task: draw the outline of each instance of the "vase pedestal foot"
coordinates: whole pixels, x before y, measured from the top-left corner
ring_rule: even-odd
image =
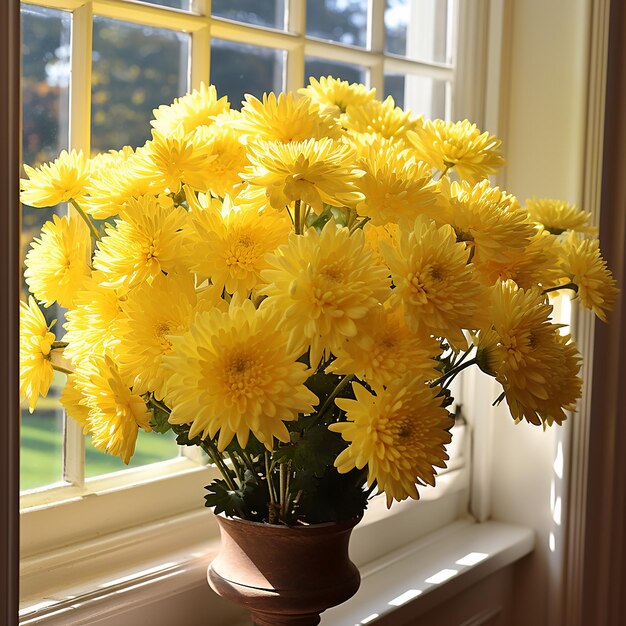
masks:
[[[254,626],[315,626],[319,624],[321,619],[318,613],[292,615],[285,615],[256,612],[250,612]]]

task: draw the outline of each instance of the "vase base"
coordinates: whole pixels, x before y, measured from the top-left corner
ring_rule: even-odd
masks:
[[[301,614],[273,614],[254,611],[251,614],[254,626],[315,626],[319,624],[321,620],[319,613]]]

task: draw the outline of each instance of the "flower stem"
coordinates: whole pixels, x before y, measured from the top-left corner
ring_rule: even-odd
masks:
[[[318,412],[318,416],[316,421],[322,418],[328,410],[332,404],[334,400],[341,392],[347,385],[350,382],[355,378],[355,374],[350,374],[343,377],[342,379],[337,385],[330,395],[326,400]]]
[[[92,237],[97,241],[101,239],[100,233],[91,219],[74,199],[70,199],[70,202],[75,209],[88,226],[91,232]]]
[[[301,204],[301,200],[299,199],[295,201],[294,214],[294,222],[295,232],[298,236],[302,234],[302,219]]]
[[[232,491],[236,491],[238,487],[234,479],[221,454],[211,439],[202,440],[201,446],[209,456],[218,468],[228,486]]]
[[[59,372],[64,373],[67,375],[70,375],[74,373],[73,371],[56,364],[52,363],[52,365],[53,369]]]
[[[564,285],[557,286],[549,288],[543,290],[543,294],[545,294],[559,290],[564,289],[570,289],[577,293],[578,291],[578,286],[574,283],[571,282]]]
[[[68,342],[58,341],[54,341],[51,345],[51,350],[58,349],[63,349],[67,347],[68,346]]]
[[[462,364],[458,365],[447,372],[432,382],[430,386],[434,387],[441,383],[450,377],[454,378],[456,375],[466,368],[476,364],[479,361],[475,358]]]

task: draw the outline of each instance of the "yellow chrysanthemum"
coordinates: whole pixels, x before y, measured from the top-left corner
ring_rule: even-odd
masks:
[[[222,197],[235,194],[242,183],[241,174],[248,163],[246,148],[239,140],[237,132],[230,125],[217,123],[210,126],[201,126],[196,132],[193,139],[194,144],[203,147],[207,154],[210,161],[204,172],[204,182],[206,189],[216,196]]]
[[[85,397],[79,402],[89,409],[86,426],[91,434],[91,442],[94,447],[121,458],[124,463],[128,464],[134,452],[139,426],[147,432],[151,430],[149,423],[151,415],[147,408],[144,400],[130,389],[127,381],[123,380],[114,362],[107,356],[94,356],[82,362],[74,374],[76,389]]]
[[[384,226],[375,226],[370,223],[366,223],[363,227],[364,239],[366,248],[373,252],[374,260],[378,265],[386,265],[386,261],[381,250],[380,244],[383,242],[391,246],[395,244],[399,236],[399,227],[395,224],[388,224]]]
[[[274,93],[264,94],[262,102],[248,93],[245,97],[245,102],[241,111],[241,118],[236,124],[237,129],[248,142],[253,142],[258,140],[275,141],[285,143],[305,141],[309,139],[338,138],[343,134],[341,127],[332,117],[320,114],[318,105],[307,98],[295,99],[293,93],[280,93],[277,97]]]
[[[591,310],[603,321],[607,321],[606,315],[613,307],[619,292],[616,282],[601,255],[598,239],[584,239],[572,234],[563,245],[563,255],[562,262],[563,270],[570,282],[577,286],[578,295],[583,306]]]
[[[87,280],[76,296],[73,308],[66,313],[66,321],[64,325],[66,332],[64,339],[68,344],[64,351],[64,356],[77,365],[92,354],[103,354],[107,351],[112,353],[119,340],[117,330],[119,320],[121,313],[121,297],[115,289],[98,284],[103,277],[96,272],[91,279]]]
[[[558,284],[563,275],[559,265],[559,248],[555,238],[545,230],[541,230],[532,237],[527,247],[519,251],[508,259],[497,262],[493,260],[474,259],[474,263],[479,280],[486,285],[493,285],[499,280],[513,280],[521,287],[525,289],[540,286],[545,289]]]
[[[178,127],[182,127],[184,134],[188,134],[200,126],[212,124],[216,116],[226,112],[230,106],[227,97],[218,98],[216,88],[212,85],[207,86],[202,82],[200,87],[182,97],[175,99],[172,105],[162,105],[153,111],[155,119],[150,123],[160,133],[167,136],[176,131]]]
[[[409,498],[418,499],[417,485],[435,485],[435,467],[445,468],[448,457],[444,446],[451,441],[450,429],[453,425],[453,419],[441,405],[441,398],[437,397],[438,389],[421,380],[409,380],[405,379],[387,388],[376,388],[374,396],[357,382],[352,385],[356,399],[336,399],[335,403],[346,412],[348,421],[329,425],[330,430],[341,434],[350,444],[334,461],[339,473],[346,473],[355,468],[361,469],[367,466],[369,486],[376,483],[380,491],[385,493],[389,508],[394,500],[399,501]]]
[[[501,153],[501,140],[487,132],[482,133],[475,125],[466,120],[459,122],[452,122],[440,120],[426,120],[423,125],[408,133],[408,139],[415,149],[419,159],[442,171],[454,168],[460,177],[472,185],[489,175],[495,173],[504,163]]]
[[[197,199],[192,190],[187,190],[188,201],[193,210],[192,215],[194,234],[189,248],[191,269],[202,278],[210,278],[213,285],[232,294],[238,292],[247,295],[261,283],[260,271],[270,267],[265,256],[287,241],[291,226],[289,219],[283,214],[272,212],[260,213],[252,209],[243,209],[233,205],[228,196],[222,204],[215,199],[211,204],[203,194]]]
[[[116,361],[125,380],[129,381],[134,393],[142,395],[150,391],[160,400],[165,394],[166,373],[162,365],[162,358],[172,351],[172,335],[180,335],[187,330],[196,301],[193,275],[159,275],[151,284],[144,283],[131,290],[122,303],[123,314],[118,323],[119,344],[116,351]]]
[[[414,117],[410,111],[406,111],[396,106],[393,97],[389,96],[382,102],[374,99],[358,105],[349,104],[346,109],[346,113],[340,117],[343,126],[353,133],[370,133],[377,134],[387,139],[394,138],[404,141],[409,130],[413,130],[421,126],[421,119]]]
[[[73,374],[68,377],[59,399],[67,414],[79,424],[86,435],[89,431],[88,419],[89,417],[89,408],[85,405],[86,397],[76,385],[76,376]]]
[[[154,180],[147,176],[138,176],[134,170],[135,164],[139,162],[139,158],[133,155],[125,161],[109,167],[99,169],[92,177],[87,190],[88,194],[84,202],[84,210],[96,219],[103,220],[122,212],[129,200],[138,198],[145,195],[157,195],[166,191],[166,186],[163,181],[159,182]]]
[[[356,321],[365,317],[367,313],[386,300],[390,290],[387,267],[375,265],[370,251],[365,248],[362,232],[358,230],[350,234],[347,228],[339,228],[331,220],[320,233],[311,228],[303,236],[291,235],[289,242],[267,258],[272,268],[261,272],[262,278],[269,284],[259,292],[268,296],[267,304],[274,307],[284,314],[283,327],[291,333],[290,346],[294,345],[305,351],[308,344],[311,348],[310,363],[314,368],[323,356],[340,349],[346,337],[354,337],[357,332]]]
[[[596,234],[597,230],[591,223],[592,217],[592,213],[582,211],[575,206],[561,200],[544,198],[534,198],[526,200],[526,206],[531,218],[541,225],[549,232],[554,235],[559,235],[568,230],[589,234]]]
[[[432,179],[432,171],[428,164],[415,161],[408,151],[400,149],[394,144],[389,143],[381,147],[372,147],[368,155],[357,163],[356,173],[361,175],[356,182],[357,189],[364,195],[364,199],[356,205],[358,213],[371,218],[373,224],[380,226],[391,223],[413,224],[417,216],[433,209],[439,193],[436,183]]]
[[[115,168],[123,164],[135,155],[134,149],[130,146],[125,146],[119,150],[110,150],[106,152],[97,154],[91,157],[88,162],[88,165],[93,175],[110,168]]]
[[[349,83],[343,80],[337,79],[331,76],[316,78],[310,77],[308,86],[304,88],[300,88],[297,92],[307,97],[319,105],[321,110],[325,112],[329,112],[335,115],[345,112],[348,105],[358,106],[375,99],[376,93],[376,89],[368,89],[365,85],[357,83]]]
[[[443,196],[447,198],[439,220],[450,224],[456,232],[458,241],[464,241],[472,251],[472,260],[476,263],[483,262],[505,263],[517,257],[528,247],[530,240],[536,232],[535,226],[528,218],[527,212],[522,210],[515,197],[495,187],[491,187],[487,179],[473,186],[464,181],[460,183],[453,182],[448,192],[444,191]]]
[[[136,200],[130,199],[124,211],[122,218],[115,220],[115,226],[106,228],[106,236],[100,240],[94,258],[94,267],[102,272],[104,285],[112,287],[130,287],[144,281],[151,281],[162,272],[185,272],[188,268],[183,249],[188,236],[187,229],[187,213],[183,207],[164,207],[154,197],[145,196]]]
[[[34,298],[30,296],[28,304],[20,301],[20,401],[28,401],[30,413],[34,411],[39,396],[46,397],[54,374],[51,359],[52,344],[55,340],[55,336],[49,329],[45,319]]]
[[[497,284],[493,292],[492,316],[493,324],[479,334],[477,359],[482,369],[495,377],[502,385],[513,418],[517,421],[524,419],[533,424],[546,426],[555,422],[559,424],[566,418],[565,410],[574,410],[581,391],[581,383],[578,373],[580,366],[580,356],[569,335],[560,335],[559,326],[550,322],[552,307],[548,304],[544,295],[538,289],[526,290],[520,289],[511,280]]]
[[[235,298],[226,314],[216,310],[197,314],[190,326],[189,331],[180,337],[173,337],[174,352],[164,357],[164,365],[169,374],[166,401],[172,410],[169,421],[174,424],[191,423],[189,437],[200,435],[213,438],[219,431],[218,448],[223,451],[236,435],[240,446],[245,447],[251,431],[269,450],[273,449],[273,438],[288,443],[289,433],[284,422],[297,419],[299,413],[311,413],[319,399],[303,385],[309,374],[306,366],[297,360],[299,353],[287,347],[287,334],[281,327],[279,315],[264,307],[256,311],[251,301],[245,300],[239,305]]]
[[[380,305],[358,322],[358,331],[356,336],[346,339],[336,354],[337,358],[329,366],[328,371],[343,374],[353,374],[375,386],[389,385],[399,378],[409,378],[432,379],[436,377],[434,357],[441,352],[439,342],[429,336],[419,337],[410,331],[404,322],[402,309],[389,310]]]
[[[89,263],[91,256],[91,242],[89,230],[83,219],[74,214],[62,217],[54,215],[52,221],[47,221],[42,228],[40,237],[34,240],[25,260],[26,269],[24,275],[30,290],[44,306],[49,307],[56,301],[63,307],[72,308],[76,294],[90,273]]]
[[[243,176],[251,186],[264,188],[271,206],[278,210],[297,200],[301,200],[318,213],[322,212],[324,203],[334,206],[341,206],[353,204],[361,198],[354,185],[355,175],[351,169],[353,153],[351,148],[327,138],[317,141],[312,139],[301,142],[286,143],[257,141],[250,149],[249,156],[251,164],[244,172]]]
[[[463,243],[458,243],[453,228],[447,225],[438,228],[431,220],[419,218],[410,232],[403,232],[396,247],[380,244],[391,272],[394,285],[392,301],[404,305],[406,322],[410,329],[419,334],[432,334],[439,337],[445,337],[455,347],[461,348],[467,345],[462,329],[476,328],[480,317],[485,314],[484,305],[484,290],[475,278],[472,265],[468,263],[468,251]]]
[[[74,149],[69,153],[63,150],[55,161],[47,163],[36,169],[27,165],[23,166],[29,179],[21,179],[20,183],[22,192],[20,198],[23,203],[37,208],[51,207],[71,199],[79,201],[83,198],[90,173],[88,165],[81,151],[77,153]]]
[[[215,157],[208,154],[206,148],[193,141],[193,135],[186,135],[181,126],[177,130],[167,135],[162,134],[154,129],[152,133],[153,139],[137,150],[137,159],[133,161],[132,175],[143,178],[159,189],[165,189],[176,194],[184,183],[197,190],[207,191],[207,184],[205,178],[205,173],[211,162]]]

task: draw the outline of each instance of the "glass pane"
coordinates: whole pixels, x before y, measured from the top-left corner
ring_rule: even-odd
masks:
[[[390,95],[394,98],[396,105],[406,109],[410,109],[416,114],[423,114],[426,118],[435,119],[447,119],[449,115],[449,99],[450,85],[448,81],[421,76],[394,74],[385,74],[384,86],[385,90],[385,97]]]
[[[85,477],[88,478],[108,473],[142,466],[171,459],[178,456],[179,449],[176,443],[176,435],[171,431],[165,434],[144,431],[139,428],[135,452],[128,465],[124,464],[120,458],[105,453],[92,447],[88,437],[86,448]]]
[[[286,51],[256,46],[246,45],[218,39],[212,39],[211,46],[211,64],[210,71],[211,81],[216,87],[219,96],[228,96],[232,109],[239,109],[245,94],[250,94],[260,99],[264,92],[273,91],[277,93],[283,89],[283,79]]]
[[[189,35],[168,30],[142,26],[95,16],[93,34],[92,101],[92,152],[121,148],[125,145],[140,146],[150,137],[152,110],[162,104],[170,104],[174,98],[186,94],[188,82]]]
[[[22,45],[22,158],[25,163],[35,166],[54,159],[61,150],[68,148],[70,30],[71,26],[71,13],[27,5],[21,7]],[[56,374],[47,397],[40,399],[34,413],[30,414],[27,407],[21,407],[21,489],[29,489],[60,481],[62,476],[63,410],[58,400],[60,389],[64,382],[64,375]],[[21,259],[23,259],[34,236],[38,235],[41,227],[56,212],[65,212],[65,206],[39,210],[23,204],[22,213]],[[55,306],[41,309],[50,323],[61,311]],[[22,299],[28,299],[27,285],[22,282]],[[61,320],[54,329],[58,337],[62,331]]]
[[[360,47],[367,47],[368,0],[316,0],[307,2],[306,21],[306,27],[307,35],[323,39]]]
[[[451,63],[451,34],[454,12],[454,0],[387,0],[385,14],[385,51],[424,62]]]
[[[285,0],[212,0],[211,10],[213,15],[245,23],[263,26],[282,30],[286,28],[286,23]]]
[[[308,84],[310,77],[318,78],[322,76],[326,76],[331,75],[335,78],[344,80],[353,83],[361,83],[365,84],[367,79],[367,69],[361,66],[338,62],[312,57],[306,57],[305,64],[305,84]]]
[[[173,8],[180,9],[187,11],[191,10],[192,0],[140,0],[150,4]]]

